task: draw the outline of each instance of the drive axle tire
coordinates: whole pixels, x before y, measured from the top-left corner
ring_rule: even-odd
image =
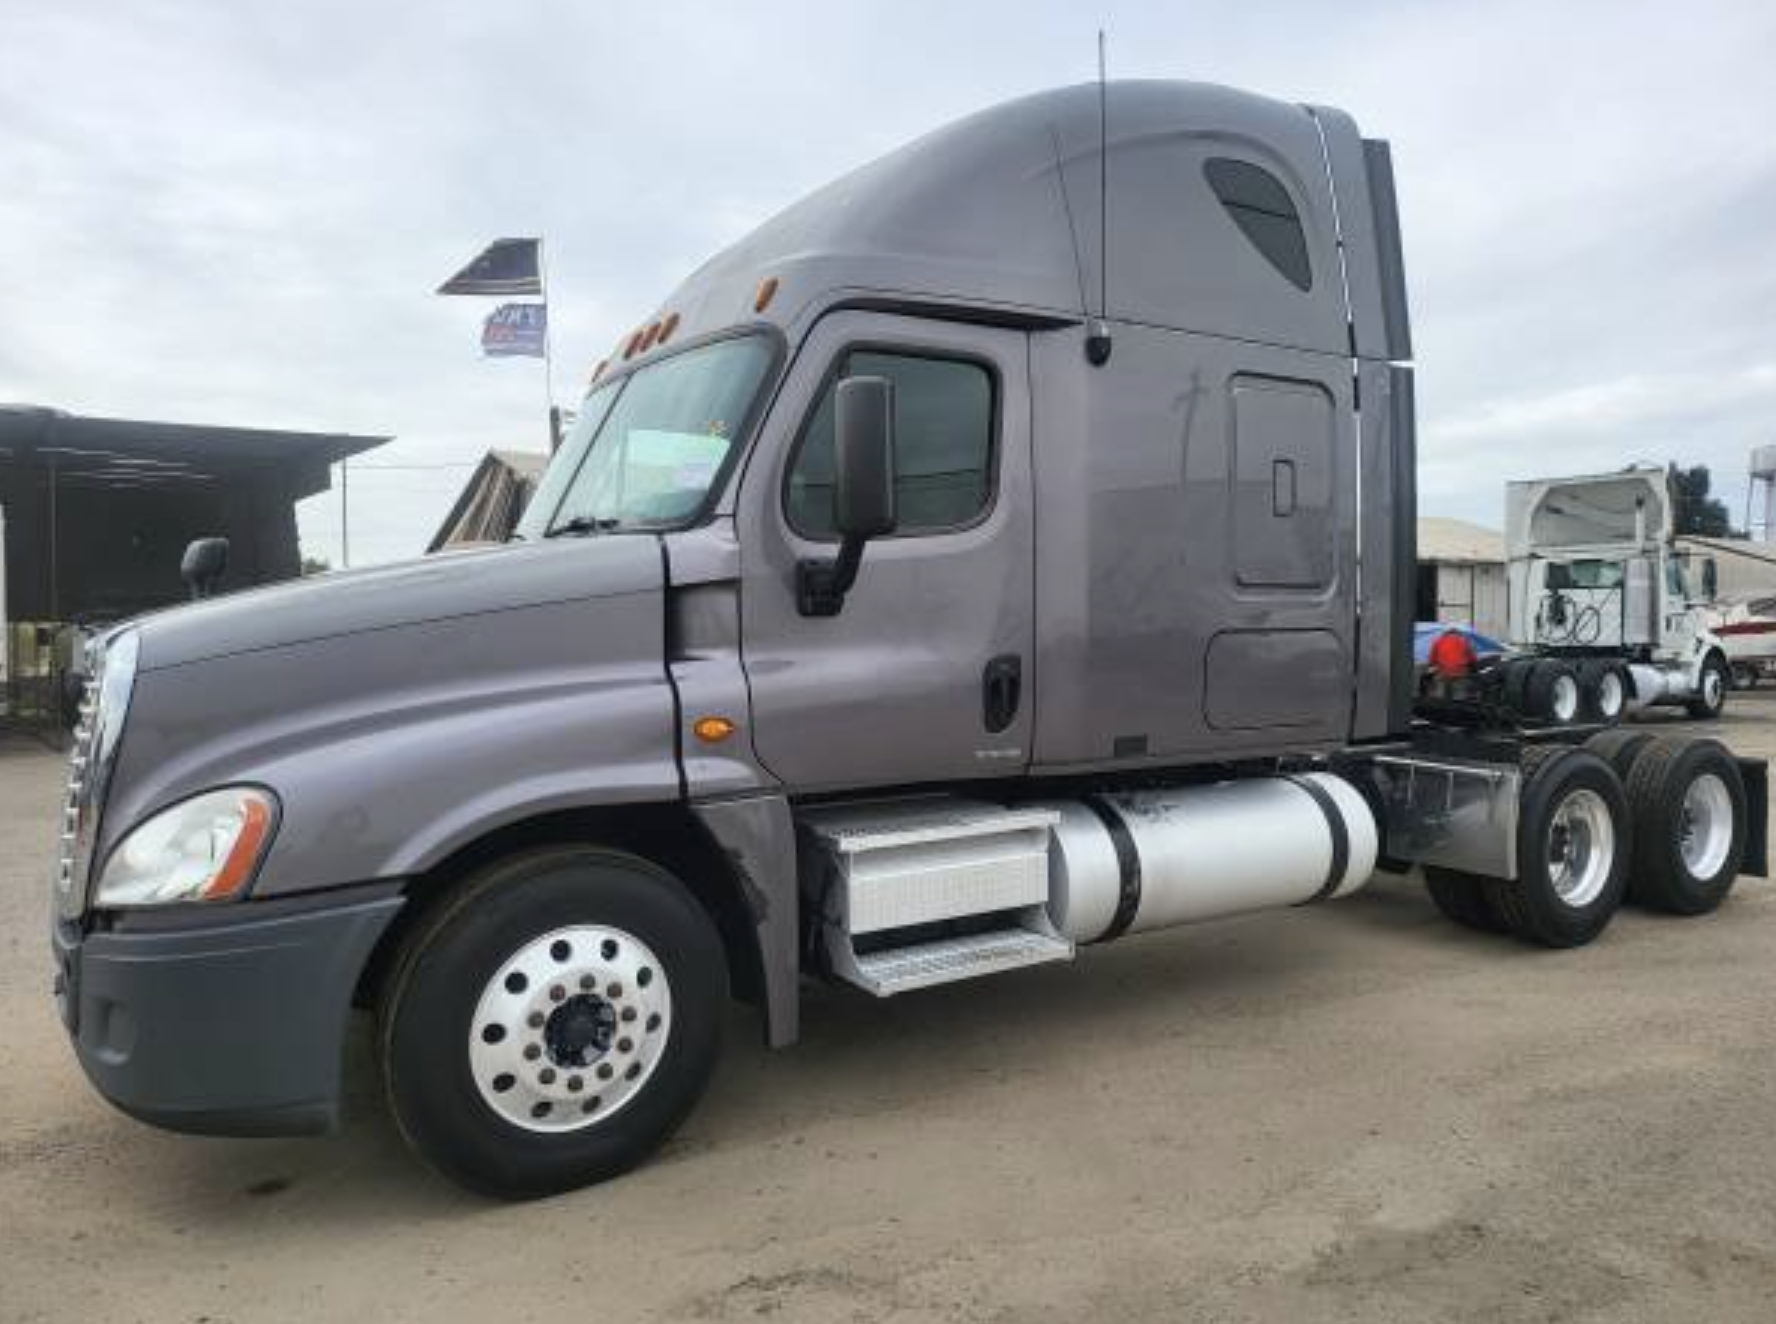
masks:
[[[1524,689],[1525,711],[1538,720],[1558,725],[1567,725],[1577,720],[1583,709],[1580,681],[1574,669],[1567,663],[1551,659],[1544,659],[1536,662],[1530,672]]]
[[[1426,866],[1423,871],[1427,891],[1436,907],[1446,918],[1464,927],[1484,932],[1499,934],[1511,932],[1510,927],[1495,909],[1487,889],[1487,880],[1480,876],[1434,866]]]
[[[511,857],[474,876],[416,926],[403,948],[380,1008],[379,1045],[386,1096],[395,1121],[410,1145],[438,1170],[469,1189],[510,1200],[548,1195],[616,1176],[649,1155],[668,1137],[702,1094],[718,1055],[728,991],[724,948],[709,917],[681,883],[647,861],[606,850],[560,848]]]
[[[1595,660],[1583,663],[1579,669],[1579,682],[1583,697],[1585,714],[1588,719],[1607,724],[1613,724],[1621,720],[1626,710],[1629,685],[1627,673],[1620,664],[1612,661]]]
[[[1700,720],[1717,719],[1723,713],[1727,693],[1731,685],[1731,678],[1727,664],[1718,653],[1711,653],[1705,658],[1698,681],[1698,697],[1687,702],[1685,707],[1691,717]]]
[[[1568,746],[1533,748],[1524,755],[1517,844],[1518,876],[1515,880],[1488,879],[1486,889],[1494,909],[1518,937],[1541,946],[1564,948],[1588,944],[1605,929],[1623,899],[1629,863],[1628,815],[1624,789],[1613,767],[1593,752]]]
[[[1595,735],[1585,741],[1584,747],[1611,764],[1626,788],[1634,763],[1655,738],[1651,732],[1616,728]]]
[[[1634,867],[1629,886],[1631,899],[1654,909],[1691,916],[1712,912],[1725,900],[1739,873],[1747,836],[1747,797],[1738,764],[1725,748],[1714,740],[1663,737],[1654,741],[1636,762],[1627,785],[1634,818]]]

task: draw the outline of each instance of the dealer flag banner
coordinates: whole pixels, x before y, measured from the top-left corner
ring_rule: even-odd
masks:
[[[486,357],[546,357],[547,309],[546,304],[508,303],[497,307],[485,320],[482,335],[482,350]]]
[[[543,292],[540,262],[540,238],[502,238],[494,241],[479,255],[440,287],[437,292],[446,295],[487,295],[502,296],[539,295]]]

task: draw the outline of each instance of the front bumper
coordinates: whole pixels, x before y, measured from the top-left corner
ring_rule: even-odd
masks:
[[[172,915],[153,915],[150,927],[84,933],[65,923],[54,927],[57,997],[82,1067],[101,1094],[126,1113],[151,1124],[192,1133],[244,1136],[301,1134],[331,1131],[339,1124],[342,1045],[353,993],[373,948],[403,902],[394,887],[347,891],[324,904],[248,903],[174,929]]]

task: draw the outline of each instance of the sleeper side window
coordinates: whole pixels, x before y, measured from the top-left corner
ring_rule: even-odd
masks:
[[[1304,293],[1312,288],[1312,275],[1305,233],[1298,210],[1283,183],[1266,170],[1248,162],[1227,158],[1210,158],[1204,165],[1205,178],[1230,218],[1261,255],[1291,284]]]
[[[889,378],[894,388],[895,460],[899,534],[929,533],[969,526],[983,516],[992,500],[995,405],[993,376],[983,364],[967,360],[870,350],[849,350],[809,419],[787,478],[786,505],[790,526],[804,538],[833,538],[834,394],[838,380],[857,375]]]

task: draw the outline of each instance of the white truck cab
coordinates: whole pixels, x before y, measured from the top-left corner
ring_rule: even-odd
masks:
[[[1506,539],[1509,591],[1509,643],[1521,653],[1625,666],[1631,705],[1682,705],[1701,718],[1717,716],[1724,704],[1730,674],[1724,647],[1705,622],[1704,609],[1714,594],[1716,571],[1712,558],[1694,556],[1677,549],[1673,498],[1665,469],[1645,465],[1610,474],[1518,481],[1507,485]]]

